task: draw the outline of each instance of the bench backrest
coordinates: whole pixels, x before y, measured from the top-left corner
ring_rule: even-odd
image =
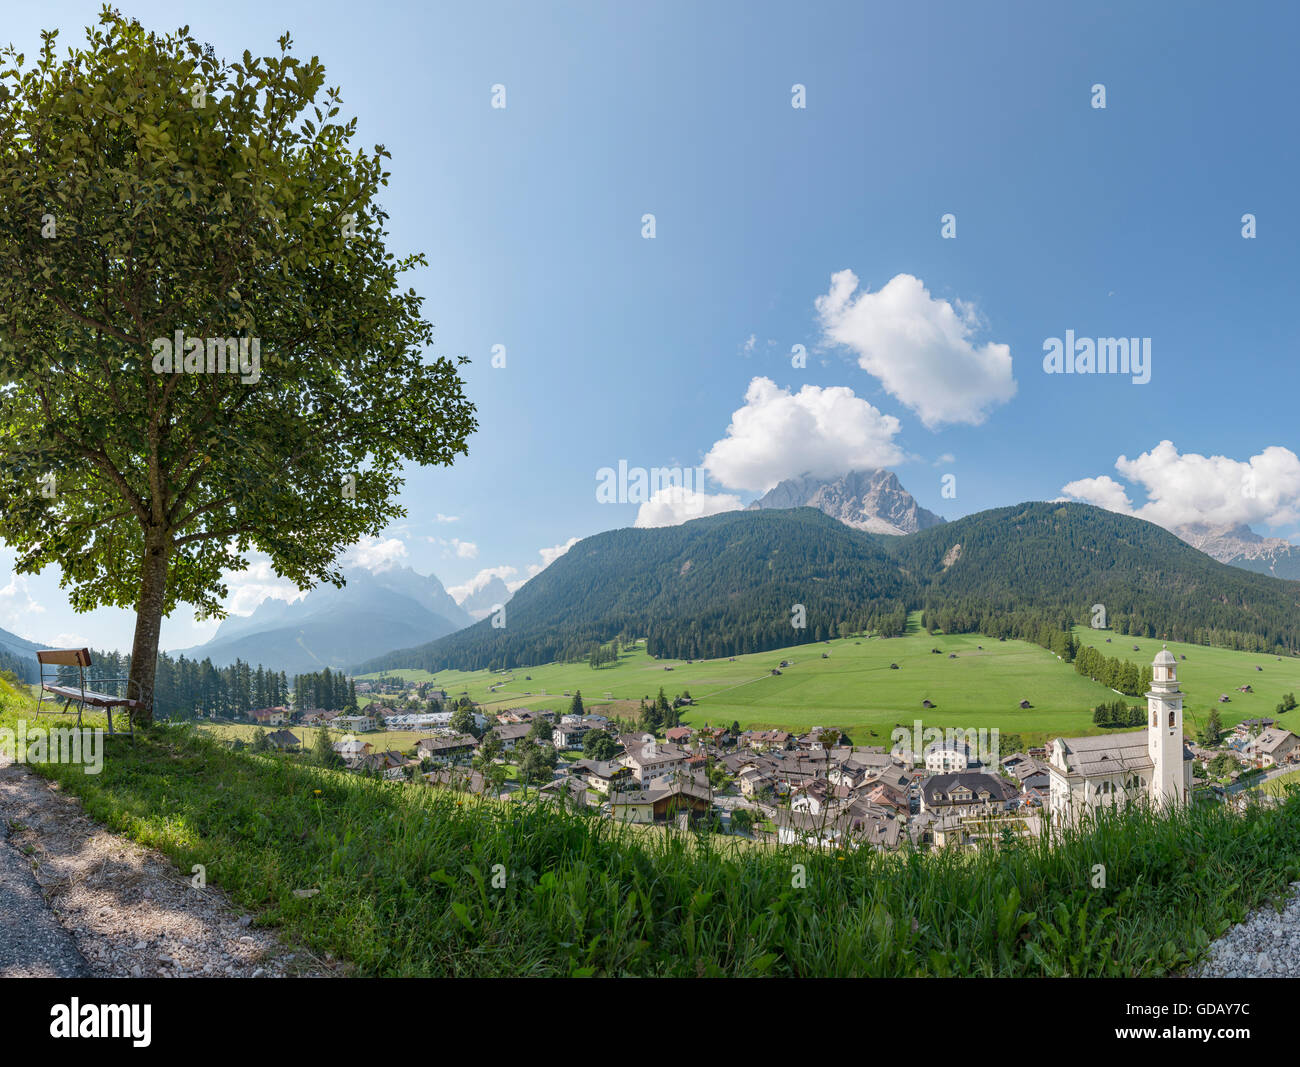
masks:
[[[41,665],[49,664],[54,665],[87,667],[91,665],[91,657],[88,649],[39,650],[37,653],[38,661]]]

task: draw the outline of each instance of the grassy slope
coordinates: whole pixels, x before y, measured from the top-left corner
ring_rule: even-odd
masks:
[[[1167,642],[1168,650],[1179,658],[1180,686],[1185,693],[1185,718],[1188,728],[1194,730],[1212,708],[1217,708],[1224,724],[1229,726],[1244,719],[1264,716],[1277,719],[1275,708],[1284,693],[1293,692],[1300,696],[1300,658],[1250,653],[1177,642]],[[1098,648],[1105,656],[1121,658],[1148,665],[1165,642],[1095,630],[1085,627],[1075,627],[1075,635],[1082,643]],[[1300,708],[1280,717],[1281,724],[1300,734]],[[1256,692],[1248,694],[1238,692],[1236,687],[1249,683]],[[1221,693],[1231,697],[1228,704],[1218,704]]]
[[[1280,810],[1239,819],[1212,805],[1163,822],[1139,816],[1080,837],[1049,853],[1030,847],[924,856],[810,853],[795,848],[717,849],[708,837],[642,832],[537,805],[476,801],[443,791],[364,780],[275,758],[232,753],[189,729],[154,729],[134,742],[114,742],[100,776],[64,766],[40,767],[108,826],[167,853],[184,873],[200,862],[238,904],[316,952],[335,952],[362,975],[1058,975],[1156,975],[1194,960],[1211,939],[1300,876],[1300,794]],[[1105,863],[1108,889],[1091,889],[1088,882],[1095,863]],[[796,863],[805,865],[805,886],[791,885]],[[314,897],[296,898],[295,889],[319,889]],[[507,883],[492,887],[498,863]]]
[[[788,847],[718,849],[711,838],[640,831],[542,806],[479,801],[425,787],[374,782],[277,758],[233,753],[189,728],[158,728],[110,746],[104,771],[94,777],[68,765],[37,768],[80,799],[89,815],[170,856],[183,873],[197,863],[242,906],[316,952],[334,952],[362,975],[1104,975],[1158,975],[1193,961],[1211,939],[1300,876],[1300,792],[1278,810],[1239,818],[1211,805],[1163,821],[1136,815],[1067,841],[1059,850],[949,851],[928,856],[811,853]],[[3,725],[30,714],[30,703],[5,690]],[[1097,863],[1106,865],[1106,889],[1089,887]],[[806,886],[791,885],[795,863],[805,865]],[[503,889],[491,885],[497,864],[507,877]],[[319,889],[314,897],[296,898],[295,889]]]
[[[918,630],[915,617],[909,635],[893,639],[848,639],[716,661],[652,661],[640,651],[624,654],[616,666],[593,670],[584,663],[546,665],[504,673],[443,671],[434,675],[414,670],[388,672],[411,680],[434,680],[455,697],[463,692],[492,707],[568,708],[563,693],[581,689],[588,707],[602,703],[606,692],[626,701],[654,695],[662,685],[670,697],[687,689],[699,703],[683,719],[691,724],[740,722],[743,727],[777,726],[802,731],[817,724],[846,727],[856,743],[883,743],[896,723],[910,724],[919,716],[927,726],[999,729],[1037,743],[1051,736],[1095,733],[1090,711],[1097,703],[1117,699],[1115,693],[1079,675],[1041,647],[1021,641],[1000,642],[978,635],[929,635]],[[1226,722],[1272,712],[1283,691],[1300,691],[1300,659],[1283,660],[1204,647],[1170,645],[1175,654],[1187,653],[1182,680],[1190,711],[1202,716],[1220,692],[1229,692],[1234,702],[1220,707]],[[1108,656],[1127,656],[1148,665],[1161,643],[1083,629],[1080,638],[1099,643]],[[784,658],[795,664],[778,678],[767,673]],[[1250,681],[1259,692],[1254,696],[1234,693],[1235,686]],[[1300,733],[1300,708],[1282,720]],[[1021,712],[1019,700],[1028,699],[1034,708]],[[921,708],[925,698],[937,705],[932,711]],[[1256,661],[1266,666],[1263,673],[1254,671]],[[494,693],[488,686],[507,682]]]

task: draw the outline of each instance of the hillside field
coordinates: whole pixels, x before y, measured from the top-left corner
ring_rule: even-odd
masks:
[[[815,725],[840,725],[858,744],[885,744],[896,723],[909,726],[919,717],[925,726],[998,729],[1036,743],[1052,736],[1102,732],[1090,720],[1096,703],[1117,699],[1117,694],[1089,680],[1039,646],[1014,639],[1002,642],[979,635],[929,635],[919,629],[919,616],[914,616],[907,635],[896,638],[850,638],[713,661],[651,660],[639,649],[621,654],[618,664],[594,670],[585,663],[552,664],[503,672],[393,670],[388,675],[435,682],[453,697],[465,694],[489,708],[567,709],[570,699],[562,694],[581,690],[587,707],[654,696],[662,685],[670,698],[687,690],[698,704],[684,710],[683,721],[692,725],[740,722],[742,728],[779,727],[802,732]],[[1273,711],[1283,692],[1300,691],[1300,661],[1173,643],[1170,651],[1189,658],[1180,662],[1190,730],[1224,691],[1233,702],[1218,706],[1225,725]],[[1085,629],[1078,631],[1079,640],[1099,645],[1107,654],[1149,664],[1162,643]],[[1283,723],[1300,732],[1300,708],[1283,717]],[[784,658],[792,663],[779,677],[769,673]],[[1234,687],[1249,682],[1258,692],[1237,694]],[[1034,705],[1030,710],[1018,709],[1022,698]],[[923,709],[926,698],[937,706]]]

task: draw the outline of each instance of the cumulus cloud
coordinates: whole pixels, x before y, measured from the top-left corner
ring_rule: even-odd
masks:
[[[408,556],[406,545],[398,538],[383,539],[374,537],[365,537],[354,546],[344,558],[346,563],[377,573],[393,568]]]
[[[913,410],[930,430],[945,424],[979,425],[992,407],[1008,402],[1017,393],[1009,345],[996,343],[974,344],[972,338],[982,324],[974,305],[932,298],[921,280],[909,274],[898,274],[877,292],[858,291],[859,279],[850,269],[832,274],[830,290],[815,301],[826,342],[844,346],[853,351],[861,368],[878,379],[888,393]]]
[[[478,552],[478,548],[475,543],[456,539],[452,539],[450,543],[458,558],[469,559],[477,558]]]
[[[1246,460],[1179,452],[1173,442],[1166,440],[1132,460],[1121,454],[1114,467],[1125,480],[1142,488],[1148,502],[1134,509],[1124,486],[1108,476],[1078,480],[1063,487],[1065,495],[1150,521],[1170,529],[1198,522],[1215,526],[1260,523],[1273,527],[1300,521],[1300,458],[1289,449],[1273,445]]]
[[[290,581],[276,574],[269,559],[263,557],[254,559],[246,569],[226,575],[228,595],[224,606],[231,615],[244,616],[249,615],[266,599],[279,599],[291,604],[307,594]]]
[[[1123,485],[1106,474],[1093,478],[1087,478],[1073,481],[1064,486],[1062,492],[1068,497],[1113,511],[1125,514],[1132,514],[1133,506]]]
[[[445,515],[441,513],[437,513],[435,518],[438,523],[453,523],[459,521],[460,516],[450,515]]]
[[[893,439],[900,429],[899,420],[878,410],[847,387],[819,387],[806,384],[797,394],[776,385],[770,378],[756,376],[747,387],[744,406],[734,412],[724,438],[714,444],[702,462],[706,470],[721,486],[764,492],[786,478],[805,474],[829,476],[855,469],[886,466],[899,462],[905,457]]]
[[[676,486],[670,486],[657,491],[640,506],[634,526],[644,528],[670,526],[705,516],[740,509],[742,505],[739,496],[728,494],[709,494]]]

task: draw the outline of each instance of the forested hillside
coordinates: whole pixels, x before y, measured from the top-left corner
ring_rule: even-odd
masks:
[[[648,637],[651,654],[680,658],[712,658],[765,650],[870,629],[887,636],[903,632],[908,609],[923,608],[927,628],[1023,637],[1065,653],[1069,626],[1091,621],[1094,605],[1104,605],[1107,624],[1121,632],[1260,651],[1300,649],[1300,586],[1217,563],[1158,526],[1082,504],[1031,503],[981,513],[904,537],[882,537],[855,531],[813,509],[733,512],[667,528],[615,530],[588,538],[519,590],[508,609],[505,628],[493,628],[490,619],[436,642],[373,659],[359,669],[512,667],[589,657],[594,646],[616,637]],[[807,612],[804,629],[792,626],[792,611],[801,603]]]
[[[591,656],[592,647],[617,636],[648,637],[651,654],[685,658],[711,658],[782,647],[881,624],[903,630],[907,606],[919,597],[916,584],[902,575],[876,538],[859,533],[813,509],[731,512],[668,528],[615,530],[585,539],[519,590],[506,608],[506,627],[493,629],[490,619],[434,643],[370,660],[361,670],[457,665],[465,669],[514,666]],[[793,626],[795,604],[805,607],[805,627]]]

